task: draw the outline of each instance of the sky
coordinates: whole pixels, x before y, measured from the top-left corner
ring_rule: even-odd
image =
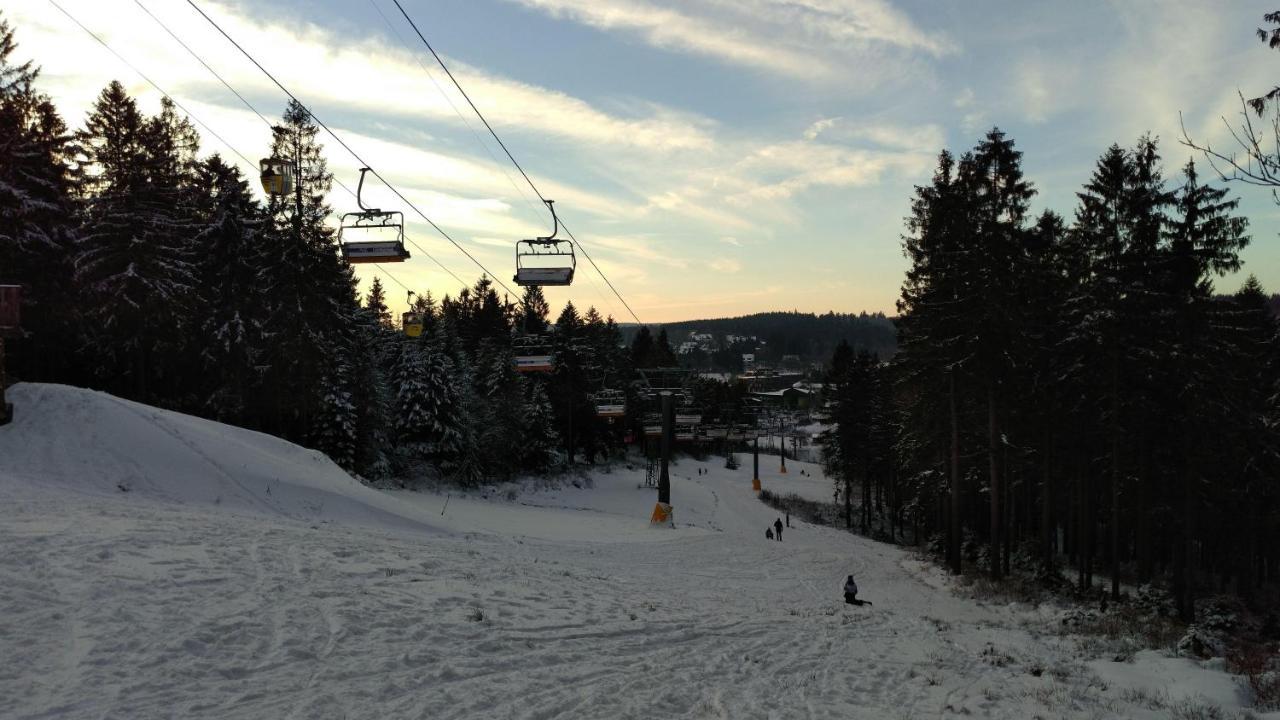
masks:
[[[1255,96],[1275,86],[1280,57],[1252,37],[1269,6],[1241,0],[1083,0],[1067,3],[1002,0],[400,0],[405,9],[640,321],[649,323],[782,310],[892,313],[906,266],[900,240],[914,186],[928,182],[941,148],[963,153],[994,125],[1015,139],[1037,193],[1032,209],[1072,214],[1077,191],[1109,144],[1131,146],[1146,131],[1158,137],[1171,181],[1194,152],[1180,143],[1182,122],[1193,138],[1230,149],[1225,122],[1239,122],[1239,92]],[[549,234],[551,218],[389,0],[193,0],[406,197],[513,291],[515,240]],[[196,116],[206,151],[256,162],[270,146],[269,128],[146,14],[154,14],[271,121],[282,113],[287,97],[182,0],[58,0],[59,4]],[[2,12],[17,30],[18,58],[43,67],[38,89],[52,96],[70,126],[79,127],[101,88],[119,79],[150,113],[159,110],[159,93],[45,0],[14,0]],[[363,287],[380,275],[395,308],[403,306],[405,286],[441,297],[478,278],[482,270],[383,187],[371,181],[366,204],[406,211],[412,259],[402,264],[357,267]],[[1280,292],[1280,211],[1268,190],[1233,183],[1254,235],[1243,270]],[[583,257],[573,286],[546,289],[554,309],[569,300],[628,322],[634,318]],[[323,138],[331,171],[353,188],[361,165],[329,138]],[[336,185],[329,202],[337,213],[356,209],[353,198]],[[1242,276],[1219,279],[1219,290],[1234,290]]]

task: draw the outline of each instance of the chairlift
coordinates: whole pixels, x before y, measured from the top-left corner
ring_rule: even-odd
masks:
[[[269,196],[283,196],[291,194],[294,188],[294,164],[290,161],[282,158],[271,157],[260,159],[260,182],[265,193]]]
[[[607,390],[600,391],[593,397],[596,409],[596,416],[611,420],[625,416],[625,394],[619,390]]]
[[[339,235],[342,254],[345,260],[351,264],[402,262],[411,257],[404,245],[404,226],[403,213],[396,211],[384,211],[364,206],[361,196],[364,178],[370,167],[360,168],[360,177],[356,195],[359,211],[346,213],[341,217]],[[389,230],[393,232],[393,240],[350,240],[350,232],[367,233]]]
[[[553,349],[547,339],[534,335],[525,335],[513,338],[513,361],[515,371],[523,373],[551,372],[555,369]]]
[[[413,291],[408,291],[408,295],[407,299],[410,309],[402,314],[402,327],[404,335],[410,338],[417,338],[422,335],[424,327],[424,315],[412,309],[412,303]]]
[[[552,200],[545,201],[553,217],[553,232],[551,236],[517,241],[516,251],[516,273],[513,279],[516,284],[523,287],[538,286],[566,286],[571,285],[576,267],[576,260],[571,241],[556,238],[558,231],[558,221]]]

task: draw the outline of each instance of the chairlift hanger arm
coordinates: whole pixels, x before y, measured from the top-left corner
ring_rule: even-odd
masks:
[[[367,207],[363,204],[362,197],[362,189],[366,173],[370,171],[370,167],[362,167],[360,170],[360,175],[357,188],[356,197],[357,204],[364,213],[373,214],[381,214],[380,209]]]
[[[557,239],[559,225],[557,216],[554,207],[554,200],[544,199],[544,202],[551,213],[553,220],[553,231],[550,236],[537,238],[539,240],[551,241]]]

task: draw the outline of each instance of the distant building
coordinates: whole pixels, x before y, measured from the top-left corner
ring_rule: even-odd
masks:
[[[752,395],[762,400],[766,407],[776,407],[791,410],[807,411],[815,407],[818,394],[809,388],[797,386],[802,384],[797,382],[796,386],[788,387],[778,390],[759,392],[753,392]]]

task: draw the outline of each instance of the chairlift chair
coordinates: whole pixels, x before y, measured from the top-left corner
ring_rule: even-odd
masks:
[[[423,315],[417,312],[406,312],[402,314],[402,326],[404,335],[410,338],[417,338],[421,336],[424,328]]]
[[[571,241],[556,238],[558,231],[558,221],[552,200],[545,200],[546,204],[553,216],[553,233],[549,236],[517,241],[516,250],[516,273],[513,280],[516,284],[523,287],[536,286],[566,286],[571,285],[576,267],[576,259]]]
[[[402,262],[411,257],[404,245],[404,226],[403,213],[396,211],[384,211],[364,206],[361,196],[364,177],[370,168],[360,168],[360,177],[356,196],[359,211],[346,213],[341,218],[339,236],[342,254],[345,260],[351,264]],[[390,230],[395,238],[390,240],[350,240],[350,231],[361,233]]]
[[[413,296],[416,294],[411,290],[407,292],[407,299],[410,309],[402,314],[402,328],[404,335],[410,338],[417,338],[422,335],[424,328],[424,314],[413,310]]]
[[[644,417],[644,423],[643,427],[644,435],[649,438],[661,438],[663,428],[661,414],[656,412],[652,413],[647,413]]]
[[[597,417],[611,419],[625,417],[625,396],[623,392],[618,390],[603,390],[595,395],[594,399]]]
[[[292,162],[282,158],[271,157],[260,159],[260,182],[265,193],[269,196],[284,196],[292,193],[294,188],[294,166]]]
[[[553,350],[549,342],[540,336],[526,335],[513,338],[513,361],[515,371],[523,373],[552,372],[555,368]]]

